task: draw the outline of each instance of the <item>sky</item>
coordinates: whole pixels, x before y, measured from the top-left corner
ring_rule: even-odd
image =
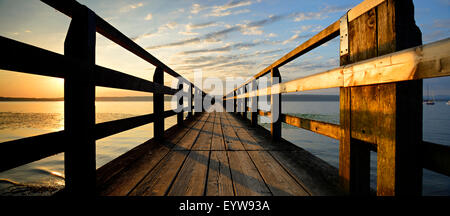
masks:
[[[196,0],[192,1],[180,0],[79,0],[80,3],[86,5],[96,13],[161,61],[188,79],[193,80],[194,70],[201,70],[204,77],[214,77],[224,80],[231,77],[242,77],[243,81],[260,71],[341,17],[347,11],[362,1],[355,0],[325,1],[281,0]],[[0,0],[0,35],[58,53],[63,54],[64,41],[70,22],[70,18],[37,0]],[[63,79],[58,79],[0,70],[0,97],[63,97]],[[155,67],[97,33],[96,50],[96,64],[146,79],[151,81]],[[423,34],[424,44],[450,37],[450,0],[414,0],[416,22]],[[339,66],[339,39],[335,38],[329,42],[280,68],[283,81],[301,77],[324,71]],[[434,95],[450,95],[450,77],[425,80],[423,86],[428,86]],[[141,96],[149,94],[138,92],[97,87],[96,96]],[[311,92],[323,94],[338,94],[336,89]],[[166,85],[171,85],[173,79],[167,74],[165,78]]]

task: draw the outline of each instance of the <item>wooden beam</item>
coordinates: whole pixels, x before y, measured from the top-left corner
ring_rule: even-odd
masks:
[[[250,110],[251,114],[251,125],[253,126],[257,126],[258,124],[258,112],[257,114],[258,108],[258,97],[256,96],[251,98],[251,106]],[[254,91],[257,90],[257,84],[256,80],[253,80],[251,84],[252,87],[250,91]]]
[[[358,62],[313,75],[289,81],[267,88],[249,92],[234,98],[238,98],[268,95],[275,93],[284,93],[295,92],[340,87],[349,87],[388,83],[439,77],[450,76],[450,38],[424,45],[419,46],[378,57]],[[232,99],[230,97],[225,99]]]
[[[164,94],[154,93],[153,96],[153,113],[157,116],[161,116],[164,112]],[[164,118],[156,118],[154,121],[153,129],[154,133],[154,137],[157,141],[158,140],[162,139],[164,135]],[[162,68],[157,67],[155,70],[153,77],[153,82],[162,85],[164,84],[164,73]]]
[[[449,176],[450,176],[450,147],[448,146],[436,144],[424,141],[423,144],[423,167],[432,171]]]
[[[320,134],[327,136],[334,139],[340,139],[340,131],[341,129],[339,125],[337,125],[325,122],[297,117],[292,115],[282,114],[282,122],[293,126],[311,131]]]
[[[184,95],[184,91],[182,95],[179,95],[178,98],[177,105],[179,112],[177,115],[177,124],[179,125],[183,125],[184,117],[183,103],[184,99],[183,95]],[[179,92],[183,91],[183,84],[184,83],[180,82],[178,84],[178,90]]]
[[[271,94],[271,130],[272,140],[276,141],[281,139],[281,133],[282,127],[281,123],[282,123],[281,117],[282,109],[282,98],[280,93],[275,93],[277,94]],[[281,76],[279,71],[278,68],[273,68],[271,72],[271,84],[274,85],[281,83]]]
[[[4,171],[29,163],[54,155],[65,151],[67,144],[66,146],[64,131],[55,132],[36,136],[29,137],[11,141],[4,142],[0,144],[1,148],[0,155],[0,172]]]
[[[96,177],[96,165],[94,129],[95,123],[95,94],[94,71],[93,65],[95,65],[95,14],[86,7],[79,7],[73,14],[73,18],[70,24],[64,45],[64,55],[70,58],[78,59],[87,63],[77,68],[77,70],[66,74],[64,85],[64,125],[67,138],[67,147],[64,155],[65,187],[66,192],[76,195],[95,195]]]

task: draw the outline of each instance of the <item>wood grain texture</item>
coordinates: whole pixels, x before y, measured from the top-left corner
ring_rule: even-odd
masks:
[[[231,172],[233,178],[233,182],[236,196],[268,196],[272,195],[269,189],[266,185],[259,172],[246,151],[227,151],[229,159]]]
[[[206,196],[235,196],[234,191],[231,172],[227,154],[225,151],[211,151],[210,156],[209,168],[208,173],[206,193]]]
[[[205,190],[209,158],[209,151],[196,151],[192,150],[189,154],[187,158],[175,180],[168,194],[170,196],[181,196],[179,195],[188,196],[200,196],[204,195]]]
[[[224,113],[224,118],[221,119],[221,122],[226,149],[227,150],[245,150],[244,146],[243,145],[237,136],[233,128],[233,126],[229,120],[229,118],[234,118],[231,116],[226,117],[228,116],[226,115],[232,115],[228,113]]]
[[[258,169],[262,177],[267,185],[270,189],[271,193],[275,196],[308,196],[309,194],[300,184],[296,182],[294,178],[287,173],[284,169],[268,152],[264,151],[249,151],[248,153]]]
[[[215,119],[213,133],[211,146],[211,150],[215,151],[216,150],[225,150],[225,144],[223,135],[222,126],[221,121],[222,123],[222,118],[224,117],[223,112],[219,112],[218,114],[216,111],[215,115]]]

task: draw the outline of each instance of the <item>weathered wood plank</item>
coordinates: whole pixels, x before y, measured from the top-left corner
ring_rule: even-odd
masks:
[[[176,145],[173,149],[174,150],[190,150],[194,144],[208,117],[209,117],[209,113],[198,113],[202,116],[199,116],[199,120],[197,120],[196,124],[191,128],[185,138],[178,143]]]
[[[339,190],[339,181],[338,170],[324,161],[308,152],[300,148],[294,151],[270,151],[270,154],[297,180],[310,195],[317,196],[329,196],[344,195],[344,192]]]
[[[223,117],[223,112],[215,112],[215,119],[213,133],[211,148],[211,150],[215,151],[216,150],[225,150],[225,144],[223,136],[222,126],[221,122]]]
[[[234,118],[228,113],[224,112],[223,114],[223,118],[221,118],[221,124],[222,126],[224,139],[227,151],[228,150],[245,150],[244,146],[243,145],[237,136],[233,128],[233,126],[229,120],[229,118]]]
[[[211,151],[210,156],[209,168],[207,181],[206,194],[208,196],[234,196],[234,191],[231,172],[227,154],[225,151]]]
[[[199,134],[198,138],[192,147],[192,150],[210,150],[211,148],[212,137],[214,122],[214,113],[210,113],[200,133]]]
[[[186,158],[190,151],[170,151],[155,168],[152,169],[144,178],[128,195],[135,196],[162,196],[166,195],[173,181],[181,167]]]
[[[196,151],[192,150],[189,154],[179,173],[176,178],[168,194],[170,196],[200,196],[204,195],[206,184],[209,156],[210,151]]]
[[[248,132],[247,125],[244,125],[242,121],[238,121],[237,119],[230,115],[227,115],[227,117],[239,139],[243,145],[246,151],[247,150],[264,150],[263,146],[252,137]]]
[[[268,196],[272,195],[257,169],[246,151],[227,151],[227,155],[228,154],[233,181],[236,196]]]
[[[174,126],[168,129],[164,134],[165,138],[163,143],[159,143],[154,140],[151,140],[143,144],[138,146],[101,167],[97,171],[97,182],[98,194],[103,195],[126,195],[156,164],[168,151],[171,148],[182,139],[189,130],[196,122],[194,121],[186,121],[184,126]]]
[[[321,134],[327,136],[331,138],[338,139],[340,138],[340,126],[334,124],[308,119],[298,117],[285,114],[282,114],[282,121],[287,124],[300,128],[315,132],[316,133]]]
[[[283,168],[268,152],[264,151],[248,151],[248,153],[255,164],[259,172],[267,185],[270,189],[271,193],[275,196],[307,196],[309,195],[301,185],[290,175]]]
[[[446,146],[423,141],[423,146],[423,167],[430,170],[449,176],[450,176],[450,146]]]

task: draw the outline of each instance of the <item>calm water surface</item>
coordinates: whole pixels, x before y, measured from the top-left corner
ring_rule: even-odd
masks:
[[[64,114],[64,102],[0,102],[0,143],[21,138],[63,130]],[[64,155],[62,153],[57,155],[0,173],[0,195],[48,195],[64,187]],[[96,141],[96,150],[97,168],[105,164],[120,155],[151,138],[153,131],[152,124],[149,124],[102,139]],[[339,145],[338,141],[321,135],[287,125],[283,125],[283,137],[323,159],[332,165],[338,168],[338,153]],[[433,106],[424,106],[424,140],[445,145],[450,145],[450,107],[443,102],[438,102]],[[339,124],[339,102],[283,102],[283,112],[302,117]],[[97,123],[145,114],[152,113],[152,102],[96,102],[96,119]],[[424,185],[423,189],[424,195],[450,195],[450,178],[424,169]],[[371,185],[376,189],[376,153],[371,153]],[[166,129],[176,123],[176,115],[166,119]],[[170,105],[167,101],[165,109],[170,109]],[[271,127],[267,124],[261,123],[266,127]]]

